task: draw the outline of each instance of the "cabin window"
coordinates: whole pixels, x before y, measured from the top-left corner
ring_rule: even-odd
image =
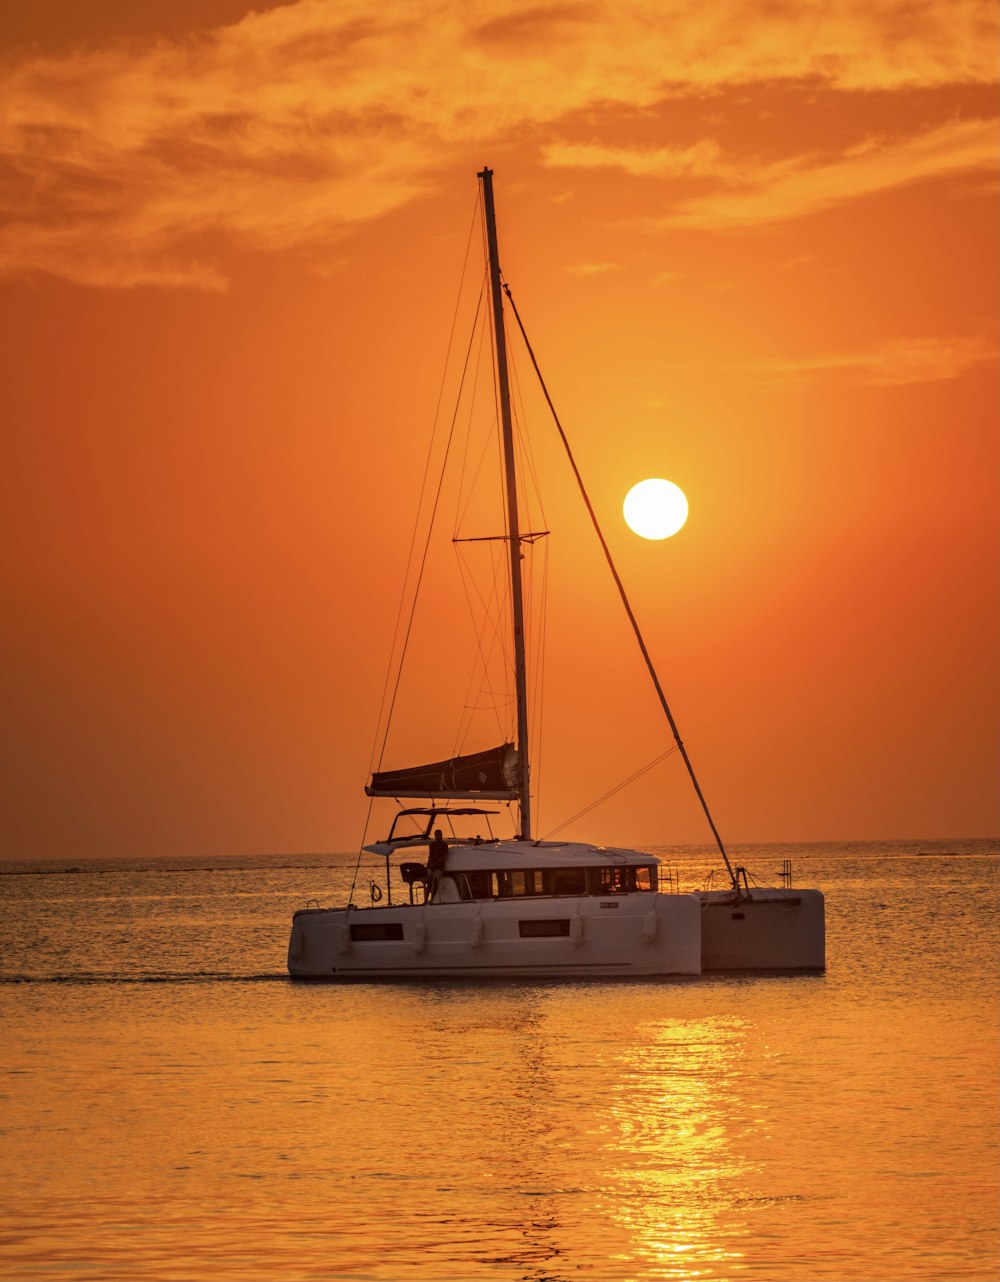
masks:
[[[629,873],[633,870],[625,866],[610,866],[612,867],[589,868],[587,872],[588,892],[592,895],[610,895],[627,893],[629,889]]]
[[[479,870],[453,874],[458,882],[461,898],[465,900],[522,897],[537,895],[554,896],[602,896],[638,892],[655,892],[657,888],[657,868],[652,866],[614,865],[609,867],[553,868],[541,870],[521,869],[489,871]]]
[[[520,897],[535,894],[535,873],[531,870],[514,869],[501,871],[493,873],[496,897]]]
[[[568,919],[535,919],[519,921],[519,933],[521,938],[533,938],[569,936],[570,923]]]
[[[404,940],[403,927],[402,922],[385,922],[381,923],[351,924],[351,939],[355,942],[396,940]]]
[[[586,876],[587,870],[583,868],[544,869],[542,876],[543,892],[550,895],[559,896],[581,896],[587,893]]]
[[[480,899],[488,899],[494,897],[495,892],[491,873],[487,871],[475,871],[459,875],[463,886],[463,898]],[[469,894],[464,893],[466,886]]]
[[[615,865],[610,867],[592,868],[587,869],[588,894],[598,896],[653,891],[656,887],[655,868],[629,865]]]

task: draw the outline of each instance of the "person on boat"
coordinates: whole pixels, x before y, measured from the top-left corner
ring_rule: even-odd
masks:
[[[433,898],[445,866],[448,849],[448,843],[443,837],[441,829],[435,829],[433,840],[429,841],[427,868],[427,899]]]

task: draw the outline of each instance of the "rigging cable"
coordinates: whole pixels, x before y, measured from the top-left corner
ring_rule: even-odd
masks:
[[[459,537],[468,509],[472,501],[487,451],[493,445],[495,420],[487,434],[471,483],[466,488],[466,475],[469,464],[469,454],[472,441],[472,431],[476,405],[476,395],[488,329],[484,322],[481,330],[475,368],[472,379],[462,464],[458,481],[456,500],[456,508],[453,532],[453,541]],[[484,270],[481,286],[481,293],[486,293],[488,274]],[[475,323],[479,323],[479,312],[477,311]]]
[[[401,680],[403,667],[410,640],[420,588],[426,568],[430,545],[441,497],[447,460],[452,444],[459,408],[456,406],[445,445],[444,460],[432,503],[428,528],[415,585],[413,598],[407,623],[395,681],[389,706],[378,763],[381,767]],[[472,348],[471,339],[463,366],[462,379],[463,385]],[[461,384],[458,397],[461,398]],[[483,301],[480,295],[480,306]]]
[[[544,655],[547,600],[548,544],[544,545],[542,556],[542,594],[539,602],[534,589],[536,552],[532,540],[532,555],[522,563],[528,578],[528,586],[526,594],[526,628],[531,661],[527,670],[534,675],[529,724],[532,728],[530,760],[533,764],[532,793],[534,801],[536,823],[540,822],[541,791],[542,719],[544,704]],[[512,410],[520,481],[519,494],[524,498],[529,528],[547,529],[548,522],[530,435],[527,429],[527,417],[518,366],[505,317],[504,329],[507,336],[508,362],[513,390]],[[537,502],[539,511],[537,524],[532,512],[532,497]],[[530,476],[531,487],[526,483]]]
[[[489,603],[482,597],[460,544],[480,540],[463,538],[460,533],[473,498],[486,457],[495,435],[492,431],[487,433],[470,483],[466,487],[466,477],[469,469],[477,388],[488,326],[484,322],[479,332],[480,340],[472,382],[463,454],[456,499],[456,508],[452,540],[461,581],[477,645],[477,657],[471,672],[451,754],[456,757],[461,753],[475,713],[481,708],[472,691],[481,666],[483,682],[490,699],[497,724],[497,731],[502,739],[506,734],[498,713],[500,706],[490,680],[489,656],[493,651],[497,635]],[[484,651],[482,631],[479,626],[469,587],[470,579],[477,593],[485,621],[493,624],[494,638],[488,653]],[[491,598],[498,602],[496,565],[494,561]],[[484,272],[481,290],[485,292],[488,275]],[[480,314],[477,310],[476,321],[478,325]]]
[[[392,672],[392,659],[398,641],[406,596],[406,586],[409,580],[414,557],[421,512],[426,491],[433,449],[451,354],[466,275],[468,267],[469,253],[477,221],[476,216],[479,205],[479,198],[477,194],[467,240],[461,275],[450,331],[434,415],[432,432],[424,467],[411,540],[394,629],[392,646],[390,652],[369,763],[369,774],[374,767],[383,715]],[[382,740],[382,747],[379,756],[379,764],[384,753],[388,730],[388,724]],[[485,279],[480,287],[480,297],[477,306],[477,318],[485,286]],[[399,672],[402,667],[403,657],[400,657]],[[390,707],[389,717],[391,721],[392,710]],[[397,689],[399,673],[397,671]],[[453,418],[452,431],[455,427]]]
[[[678,745],[675,744],[611,789],[546,834],[541,840],[547,840],[615,795],[678,750]]]
[[[670,709],[614,561],[600,526],[566,436],[549,393],[508,284],[504,280],[503,288],[509,301],[546,401],[548,405],[596,533],[604,553],[660,703],[700,803],[735,889],[740,885],[699,784],[689,757]]]
[[[494,615],[499,616],[499,593],[497,589],[500,568],[497,558],[493,557],[492,589],[489,602],[485,600],[462,553],[456,548],[461,581],[477,644],[477,659],[470,676],[466,692],[464,708],[453,750],[453,756],[457,756],[463,749],[466,736],[471,728],[472,714],[483,709],[472,691],[481,667],[483,685],[490,699],[497,724],[497,732],[502,737],[508,732],[500,718],[498,708],[509,708],[509,696],[498,697],[490,680],[490,660],[498,643],[502,652],[504,648],[501,633],[494,620]],[[470,591],[470,580],[481,606],[484,622],[492,625],[493,636],[488,649],[484,649],[483,632],[487,629],[478,627],[475,608]],[[496,609],[490,608],[493,602],[498,602]],[[478,696],[484,693],[481,685]]]
[[[541,555],[541,590],[536,599],[535,584],[534,551],[529,563],[531,576],[529,590],[531,600],[538,599],[538,608],[532,610],[533,635],[530,639],[532,659],[531,671],[535,673],[532,703],[532,743],[533,781],[536,821],[540,822],[542,797],[541,778],[541,769],[543,737],[546,643],[548,598],[549,542],[545,540]]]
[[[392,669],[392,659],[398,641],[406,594],[406,585],[410,576],[423,502],[451,354],[469,259],[469,253],[476,225],[480,199],[478,192],[473,209],[442,375],[434,415],[434,422],[422,479],[415,520],[396,620],[369,763],[369,775],[373,770]],[[418,594],[426,563],[429,544],[441,491],[443,467],[430,518],[430,524],[400,657],[378,758],[378,766],[382,763],[411,632]],[[352,905],[374,802],[370,796],[348,899],[348,908]],[[470,337],[470,348],[466,355],[455,409],[445,449],[445,460],[449,452],[470,355],[472,342]],[[483,302],[485,279],[481,285],[476,310],[477,317]],[[473,323],[473,337],[477,326]]]

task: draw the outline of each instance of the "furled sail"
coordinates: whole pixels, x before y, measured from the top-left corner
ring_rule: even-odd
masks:
[[[370,796],[507,800],[518,798],[518,752],[513,744],[507,743],[486,751],[464,755],[424,765],[374,773],[370,784],[365,791]]]

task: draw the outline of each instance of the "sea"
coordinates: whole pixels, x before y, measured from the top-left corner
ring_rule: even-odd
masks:
[[[826,893],[828,966],[824,974],[719,974],[657,981],[352,984],[293,982],[284,969],[291,913],[309,902],[342,903],[356,872],[354,855],[0,864],[0,1278],[22,1280],[422,1282],[491,1279],[501,1282],[737,1282],[952,1282],[998,1278],[998,1024],[1000,846],[996,841],[916,841],[734,847],[733,854],[764,885],[791,859],[794,884]],[[657,849],[685,891],[703,886],[716,862],[708,849]],[[374,874],[362,870],[355,898],[367,903]]]

